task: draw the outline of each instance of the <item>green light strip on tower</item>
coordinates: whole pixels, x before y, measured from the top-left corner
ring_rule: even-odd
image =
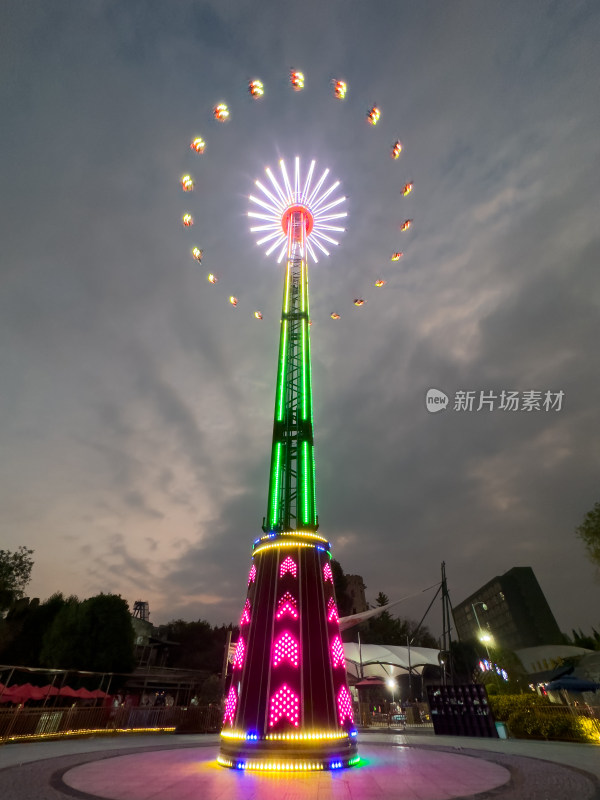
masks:
[[[307,335],[307,329],[308,325],[307,321],[304,317],[301,321],[302,341],[302,417],[305,421],[307,418],[307,390],[306,381],[307,365],[306,361],[307,355],[307,347],[306,343]]]
[[[314,518],[313,521],[316,525],[317,515],[316,492],[316,470],[315,466],[314,443],[311,447],[311,456],[312,478],[312,484],[313,506],[313,514]]]
[[[275,449],[271,479],[272,494],[271,495],[271,515],[270,528],[274,529],[278,523],[279,489],[281,450],[282,444],[278,441],[275,445]]]
[[[284,293],[283,312],[288,314],[289,308],[289,302],[290,298],[289,293],[289,286],[291,269],[290,262],[291,254],[289,240],[288,241],[288,258],[286,266],[286,275],[284,289]]]
[[[288,332],[288,320],[282,319],[281,339],[280,358],[279,362],[277,396],[277,405],[276,418],[279,422],[283,419],[284,411],[284,400],[286,380],[286,356]]]
[[[307,524],[311,523],[309,505],[309,498],[311,494],[310,480],[309,475],[308,442],[304,441],[302,444],[302,463],[303,483],[304,517],[304,523]]]

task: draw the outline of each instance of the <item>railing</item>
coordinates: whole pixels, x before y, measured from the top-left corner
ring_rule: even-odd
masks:
[[[221,727],[222,713],[219,707],[174,707],[94,707],[38,708],[17,707],[0,709],[0,742],[58,738],[72,736],[111,734],[133,732],[161,732],[174,731],[190,733],[200,733],[217,732]]]
[[[424,703],[414,707],[408,707],[400,712],[377,712],[366,709],[363,703],[360,711],[360,723],[363,728],[371,728],[433,728],[433,724],[431,720],[428,706]]]

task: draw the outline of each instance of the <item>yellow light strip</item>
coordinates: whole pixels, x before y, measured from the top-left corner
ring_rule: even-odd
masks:
[[[263,739],[275,741],[299,741],[338,740],[350,738],[346,731],[309,731],[301,733],[267,734]],[[221,732],[221,737],[225,739],[242,740],[246,739],[247,733],[240,731],[229,730]]]
[[[38,740],[65,738],[84,735],[94,735],[105,734],[110,735],[114,734],[160,732],[175,732],[175,725],[170,727],[128,728],[119,728],[81,729],[56,732],[51,732],[36,734],[27,734],[15,735],[7,737],[4,741],[20,741],[25,740],[29,741]]]
[[[283,532],[276,534],[279,536],[297,536],[301,537],[310,538],[327,544],[329,543],[327,539],[323,537],[311,532],[301,531],[294,531],[292,532]],[[268,539],[272,536],[268,534],[260,538],[261,542]]]
[[[310,547],[315,549],[318,545],[305,542],[297,541],[281,541],[275,543],[260,545],[253,551],[253,556],[265,550],[295,547]]]
[[[244,761],[242,770],[279,771],[320,771],[324,769],[324,764],[317,762],[271,762],[249,761]],[[228,767],[235,767],[235,761],[218,756],[217,761],[220,765]]]

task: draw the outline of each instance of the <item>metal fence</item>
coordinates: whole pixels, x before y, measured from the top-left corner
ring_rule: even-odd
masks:
[[[360,719],[360,723],[363,728],[417,728],[422,729],[429,728],[433,729],[428,705],[424,703],[420,703],[412,707],[408,707],[399,712],[378,712],[370,710],[367,704],[360,704],[358,715],[355,712],[355,718]]]
[[[219,707],[172,707],[80,707],[58,708],[33,708],[21,707],[0,709],[0,742],[24,740],[57,738],[75,735],[91,735],[133,732],[148,732],[171,731],[190,733],[219,732],[221,725],[222,713]]]

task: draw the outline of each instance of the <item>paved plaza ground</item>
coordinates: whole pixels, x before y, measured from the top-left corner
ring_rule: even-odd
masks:
[[[362,732],[359,742],[361,766],[345,770],[297,775],[248,773],[224,769],[215,764],[219,738],[214,735],[165,735],[78,739],[33,743],[13,743],[0,746],[0,799],[5,800],[64,800],[68,798],[126,800],[448,800],[452,798],[477,798],[483,800],[600,800],[600,747],[595,745],[435,736],[431,731],[409,730],[401,733],[384,730]]]

